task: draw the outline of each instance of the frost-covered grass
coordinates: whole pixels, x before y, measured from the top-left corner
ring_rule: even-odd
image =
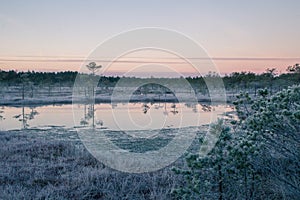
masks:
[[[181,177],[174,174],[169,167],[159,171],[151,173],[137,174],[130,174],[116,171],[105,166],[95,159],[84,147],[76,137],[72,139],[65,139],[45,136],[51,134],[51,130],[44,131],[38,130],[24,130],[22,131],[14,131],[0,132],[0,199],[170,199],[171,190],[179,185],[182,180]]]
[[[9,105],[13,106],[26,105],[46,105],[55,103],[60,104],[70,104],[74,101],[75,102],[80,102],[84,101],[86,93],[84,88],[62,87],[38,87],[26,88],[24,94],[21,86],[12,86],[2,87],[0,85],[0,105]],[[177,102],[178,97],[183,101],[189,102],[192,94],[180,88],[178,88],[176,92],[176,97],[172,94],[168,93],[157,93],[137,94],[133,94],[130,98],[131,102],[146,102],[150,101],[163,102]],[[95,102],[101,103],[102,102],[111,102],[112,93],[114,96],[114,101],[119,102],[128,102],[129,99],[127,97],[124,93],[128,88],[121,88],[118,94],[118,87],[116,92],[114,88],[106,89],[99,87],[95,89]],[[199,102],[210,102],[211,100],[208,94],[197,93],[196,96]],[[232,100],[234,95],[232,93],[228,93],[227,96],[228,101]],[[214,97],[214,100],[217,101],[223,102],[223,98]],[[222,94],[222,91],[210,91],[213,93],[218,94]],[[73,100],[73,92],[74,90],[79,93],[75,95]]]

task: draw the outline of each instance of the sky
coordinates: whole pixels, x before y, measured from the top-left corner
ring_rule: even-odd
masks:
[[[7,70],[63,71],[67,70],[78,71],[83,62],[99,44],[111,37],[125,31],[145,27],[155,27],[177,31],[191,38],[203,47],[216,66],[222,74],[238,71],[250,71],[261,73],[267,68],[278,68],[278,73],[285,72],[286,67],[300,62],[300,0],[250,0],[229,0],[225,1],[219,0],[210,1],[206,0],[173,1],[169,0],[154,0],[150,1],[132,0],[122,1],[82,0],[54,0],[50,1],[28,0],[24,1],[18,0],[1,0],[0,13],[0,69]],[[149,56],[140,52],[137,56],[129,56],[122,60],[107,74],[121,74],[127,71],[138,59],[144,65],[146,60],[150,62],[166,60],[165,66],[170,62],[177,62],[179,58],[160,56]],[[98,58],[98,64],[110,62],[112,58]],[[183,65],[179,71],[184,74],[192,73]]]

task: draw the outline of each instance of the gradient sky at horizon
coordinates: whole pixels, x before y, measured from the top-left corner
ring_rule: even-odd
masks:
[[[100,43],[112,36],[124,31],[141,27],[160,27],[175,30],[187,35],[203,46],[223,74],[235,71],[246,71],[261,72],[268,68],[274,67],[283,72],[287,66],[300,62],[300,11],[300,1],[294,0],[281,1],[275,0],[262,0],[243,1],[239,0],[217,1],[194,0],[186,1],[155,0],[151,1],[115,1],[77,0],[47,1],[29,0],[25,1],[9,0],[3,0],[0,7],[0,69],[5,70],[11,69],[18,70],[53,71],[78,70],[83,59]],[[128,63],[119,63],[120,72],[125,69]],[[187,73],[183,67],[182,74]],[[131,61],[137,61],[133,57]]]

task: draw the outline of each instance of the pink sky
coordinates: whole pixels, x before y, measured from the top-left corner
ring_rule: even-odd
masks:
[[[0,69],[24,71],[30,70],[41,71],[54,71],[79,70],[84,57],[89,55],[98,45],[109,38],[122,32],[144,27],[155,27],[177,31],[191,38],[203,47],[213,59],[217,67],[222,74],[238,71],[249,71],[260,73],[267,68],[277,68],[279,72],[285,72],[287,66],[300,62],[300,16],[299,12],[300,1],[292,0],[281,1],[265,0],[241,1],[237,0],[219,1],[166,1],[157,0],[143,1],[134,0],[130,1],[71,1],[44,1],[28,0],[26,1],[2,1],[0,8]],[[125,62],[116,64],[109,74],[116,74],[127,70],[136,63],[136,59],[131,59],[133,63]],[[179,64],[180,71],[191,75],[192,71],[186,66]],[[104,65],[110,59],[105,58],[98,60],[98,64]],[[160,58],[153,61],[160,62]],[[131,41],[136,41],[133,37]]]
[[[79,71],[84,59],[83,57],[13,57],[0,57],[0,70],[9,70],[26,71],[30,70],[39,71]],[[232,72],[249,71],[257,73],[262,73],[268,68],[276,68],[278,73],[285,73],[287,66],[292,65],[296,63],[300,63],[300,58],[211,58],[222,75],[231,73]],[[155,63],[171,67],[179,71],[184,75],[192,75],[197,74],[194,70],[187,66],[182,60],[173,58],[166,59],[140,58],[133,57],[131,58],[123,58],[114,63],[105,74],[110,75],[121,75],[132,68],[130,67],[138,64],[142,65]],[[110,62],[110,59],[94,59],[98,64],[102,65]],[[147,75],[151,76],[151,71],[149,71]]]

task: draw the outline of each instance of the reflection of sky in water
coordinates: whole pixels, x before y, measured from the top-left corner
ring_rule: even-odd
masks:
[[[145,104],[141,103],[135,103],[123,104],[95,104],[95,120],[96,126],[116,130],[143,130],[167,128],[175,128],[180,127],[195,126],[210,123],[211,111],[199,104],[193,105],[166,103]],[[69,128],[76,126],[81,126],[80,121],[87,114],[89,105],[74,105],[74,116],[73,114],[72,105],[49,105],[37,107],[33,109],[39,113],[27,121],[29,128],[52,126],[63,126]],[[22,126],[22,122],[15,118],[16,115],[22,115],[22,107],[8,107],[4,106],[2,110],[4,111],[3,115],[5,119],[0,121],[0,130],[20,129]],[[229,107],[223,108],[225,107],[221,105],[210,108],[214,112],[221,115],[224,110],[229,111],[233,110]],[[24,107],[24,114],[29,114],[33,110],[28,107]],[[88,122],[87,126],[91,125],[91,120],[87,120]]]

